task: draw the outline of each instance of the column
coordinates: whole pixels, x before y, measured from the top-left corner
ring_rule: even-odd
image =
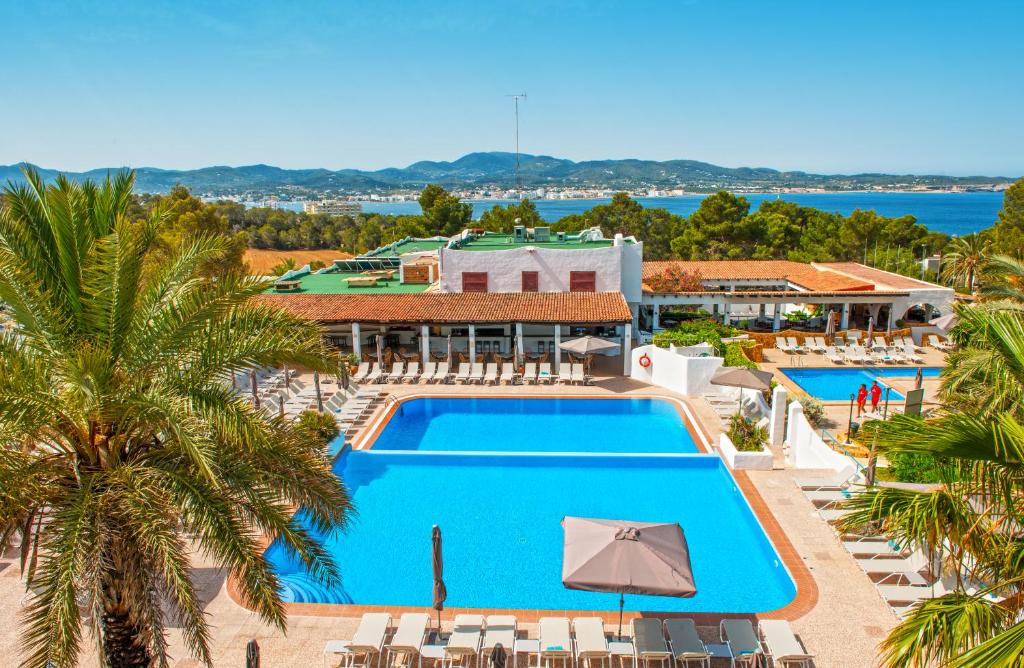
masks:
[[[887,322],[887,330],[892,330],[894,326],[895,320],[895,309],[894,304],[890,304],[889,307]]]
[[[652,314],[652,331],[656,331],[660,329],[660,304],[654,304]]]
[[[516,339],[520,347],[520,353],[525,355],[526,349],[525,342],[523,339],[523,326],[521,322],[515,323],[514,331]],[[513,341],[513,349],[512,351],[514,355],[516,341]]]
[[[842,304],[840,321],[839,325],[839,329],[844,330],[848,329],[849,325],[850,305],[849,303]]]
[[[773,331],[776,332],[780,331],[781,327],[781,322],[782,304],[778,303],[774,304],[773,317]]]
[[[630,376],[631,372],[631,354],[632,350],[631,327],[625,325],[624,329],[623,340],[623,372],[626,377]]]
[[[722,321],[724,325],[728,325],[730,316],[730,303],[726,302],[722,306],[722,311],[723,315],[722,317]]]
[[[421,352],[421,369],[423,364],[425,364],[430,361],[430,347],[429,343],[430,337],[430,330],[429,325],[421,325],[421,332],[420,342]]]
[[[362,362],[362,347],[360,325],[359,323],[353,322],[351,325],[352,330],[353,350],[358,362]]]
[[[759,313],[758,318],[763,320],[765,318],[766,314],[766,304],[762,303],[759,306]]]
[[[475,344],[476,340],[475,325],[471,324],[468,327],[468,336],[469,358],[471,364],[476,362]]]
[[[560,373],[560,367],[562,352],[560,347],[561,339],[561,325],[559,324],[554,327],[554,348],[555,350],[554,365],[553,369],[555,374]]]

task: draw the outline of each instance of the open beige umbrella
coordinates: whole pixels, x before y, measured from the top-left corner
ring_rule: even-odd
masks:
[[[595,519],[567,516],[563,518],[564,540],[562,577],[564,586],[570,589],[620,593],[619,636],[621,632],[625,593],[680,597],[689,598],[697,593],[690,562],[688,547],[681,526],[676,523],[654,523],[619,520]]]
[[[588,335],[560,343],[560,348],[565,351],[575,353],[581,355],[586,355],[614,349],[619,349],[619,344],[596,337]]]
[[[745,388],[761,391],[768,390],[773,376],[771,372],[738,367],[720,367],[712,376],[709,382],[716,385]]]

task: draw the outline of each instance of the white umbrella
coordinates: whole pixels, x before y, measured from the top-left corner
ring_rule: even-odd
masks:
[[[522,341],[520,336],[517,336],[515,340],[514,354],[514,358],[513,363],[516,369],[523,365],[523,360]]]
[[[945,333],[952,329],[957,324],[958,318],[957,313],[951,313],[931,320],[928,323]]]
[[[582,355],[586,355],[613,349],[619,349],[619,344],[611,342],[595,337],[587,335],[579,338],[569,340],[561,343],[560,346],[561,350],[576,353]]]
[[[450,334],[447,337],[447,360],[450,370],[454,367],[453,351],[452,342],[452,338]]]

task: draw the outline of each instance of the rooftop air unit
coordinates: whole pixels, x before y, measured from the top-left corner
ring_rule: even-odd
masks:
[[[518,225],[514,227],[513,238],[515,243],[526,243],[526,226]]]
[[[534,240],[539,243],[546,243],[550,241],[550,227],[536,227],[534,230]]]
[[[564,243],[566,239],[566,233],[563,231],[558,231],[557,234],[557,239],[559,243]]]

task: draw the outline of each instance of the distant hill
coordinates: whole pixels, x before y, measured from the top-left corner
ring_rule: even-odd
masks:
[[[1011,177],[865,174],[827,175],[797,171],[785,172],[767,168],[729,168],[692,160],[659,161],[628,159],[577,162],[556,157],[520,154],[520,174],[523,187],[568,187],[617,189],[680,188],[696,192],[733,189],[821,188],[831,190],[849,190],[867,188],[904,188],[914,186],[988,188],[1014,181]],[[506,189],[514,186],[515,154],[505,152],[478,152],[468,154],[454,161],[420,161],[403,168],[389,168],[375,171],[311,169],[285,169],[261,164],[237,167],[214,166],[191,170],[168,170],[149,167],[137,168],[137,189],[142,192],[165,192],[178,183],[198,194],[237,195],[245,193],[307,195],[331,193],[367,193],[417,189],[429,183],[439,183],[449,188],[482,189]],[[22,164],[0,166],[0,181],[20,181]],[[111,169],[102,168],[79,173],[67,173],[71,179],[101,178]],[[45,179],[51,180],[57,176],[57,170],[38,168]]]

